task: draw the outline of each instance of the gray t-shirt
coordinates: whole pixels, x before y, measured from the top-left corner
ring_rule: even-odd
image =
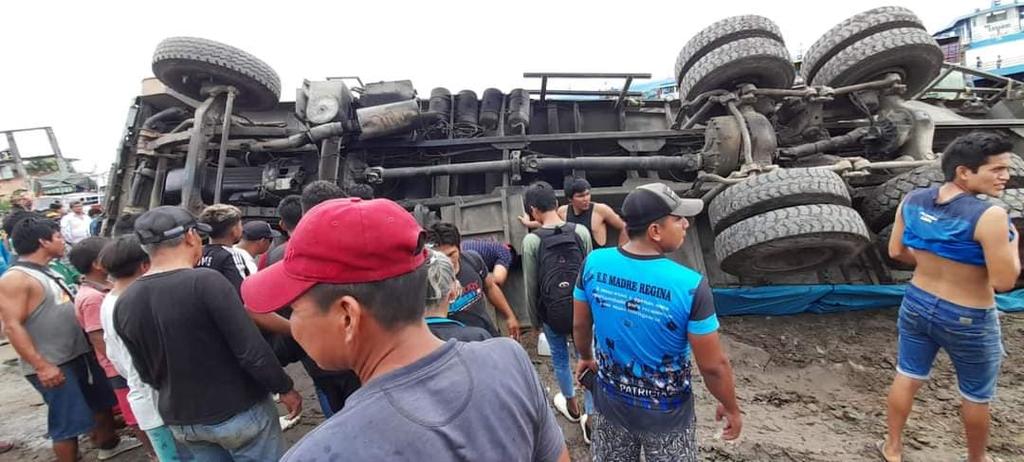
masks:
[[[515,342],[505,337],[479,342],[465,343],[451,340],[415,363],[373,379],[349,397],[344,408],[304,437],[281,460],[285,462],[308,462],[324,460],[367,461],[556,461],[564,449],[564,438],[547,403],[538,377],[525,351]]]

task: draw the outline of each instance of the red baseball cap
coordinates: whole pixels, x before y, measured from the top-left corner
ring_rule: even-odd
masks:
[[[348,284],[380,281],[409,273],[423,264],[427,257],[424,232],[413,216],[396,203],[386,199],[364,200],[357,198],[328,200],[316,206],[303,216],[287,244],[284,259],[246,278],[241,287],[242,299],[249,310],[256,313],[271,312],[288,305],[318,283]]]

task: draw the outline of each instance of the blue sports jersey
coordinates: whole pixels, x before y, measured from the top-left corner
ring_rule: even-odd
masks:
[[[716,331],[719,325],[714,309],[710,288],[702,275],[663,256],[639,256],[629,254],[620,248],[597,249],[587,257],[574,293],[575,299],[589,303],[594,322],[595,354],[599,367],[595,404],[604,416],[634,429],[641,425],[650,430],[683,425],[692,415],[688,334],[704,335]]]
[[[902,215],[905,227],[902,238],[905,245],[910,248],[927,251],[944,258],[971,265],[985,266],[984,250],[974,236],[977,223],[986,210],[996,205],[969,194],[961,194],[944,203],[938,203],[939,186],[914,191],[907,195],[902,206]],[[1013,235],[1008,224],[1008,235],[1011,240]]]

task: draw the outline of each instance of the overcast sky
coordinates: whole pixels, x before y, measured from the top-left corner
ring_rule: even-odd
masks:
[[[437,85],[456,91],[467,88],[479,92],[491,86],[507,91],[515,87],[536,88],[539,82],[523,80],[523,71],[649,72],[656,78],[670,78],[677,52],[693,34],[713,21],[737,14],[760,14],[777,22],[794,57],[836,23],[861,11],[884,5],[903,5],[915,11],[932,33],[959,16],[990,4],[989,0],[817,1],[596,1],[523,0],[512,2],[461,1],[401,2],[364,0],[356,2],[253,1],[229,2],[178,0],[166,2],[54,2],[37,0],[4,2],[0,40],[0,130],[52,125],[65,156],[82,159],[79,170],[108,169],[123,128],[128,108],[150,70],[152,49],[164,37],[181,35],[200,36],[242,48],[269,63],[282,77],[282,99],[291,101],[302,80],[358,74],[364,82],[411,79],[422,97]],[[17,142],[23,155],[49,154],[49,146],[41,133],[18,135]],[[549,87],[567,88],[572,82],[555,81]],[[0,138],[0,149],[6,149],[6,139]]]

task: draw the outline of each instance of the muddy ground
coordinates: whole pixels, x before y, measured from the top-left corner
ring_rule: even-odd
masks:
[[[737,443],[715,440],[714,402],[697,377],[695,383],[702,461],[879,461],[872,444],[884,435],[885,397],[895,367],[895,309],[841,314],[776,317],[733,317],[722,319],[722,332],[735,369],[739,397],[745,417],[743,435]],[[952,368],[945,354],[940,354],[931,382],[920,392],[908,429],[905,461],[959,461],[964,455],[964,440],[958,415],[959,397]],[[1002,317],[1003,334],[1007,355],[999,382],[999,397],[993,408],[991,453],[1005,461],[1024,461],[1024,327],[1024,313]],[[0,461],[51,460],[45,434],[45,413],[41,400],[13,366],[0,366],[0,439],[17,441],[18,449],[0,456]],[[289,370],[302,389],[308,409],[301,424],[285,434],[293,442],[321,420],[309,382],[302,370],[294,365]],[[578,427],[559,417],[575,461],[590,460]],[[553,393],[558,390],[547,358],[534,358],[546,387]],[[140,450],[112,460],[129,462],[146,460]],[[14,357],[10,346],[0,347],[0,361]],[[86,460],[95,460],[95,452],[85,442]],[[533,338],[523,341],[529,352],[535,353]]]

